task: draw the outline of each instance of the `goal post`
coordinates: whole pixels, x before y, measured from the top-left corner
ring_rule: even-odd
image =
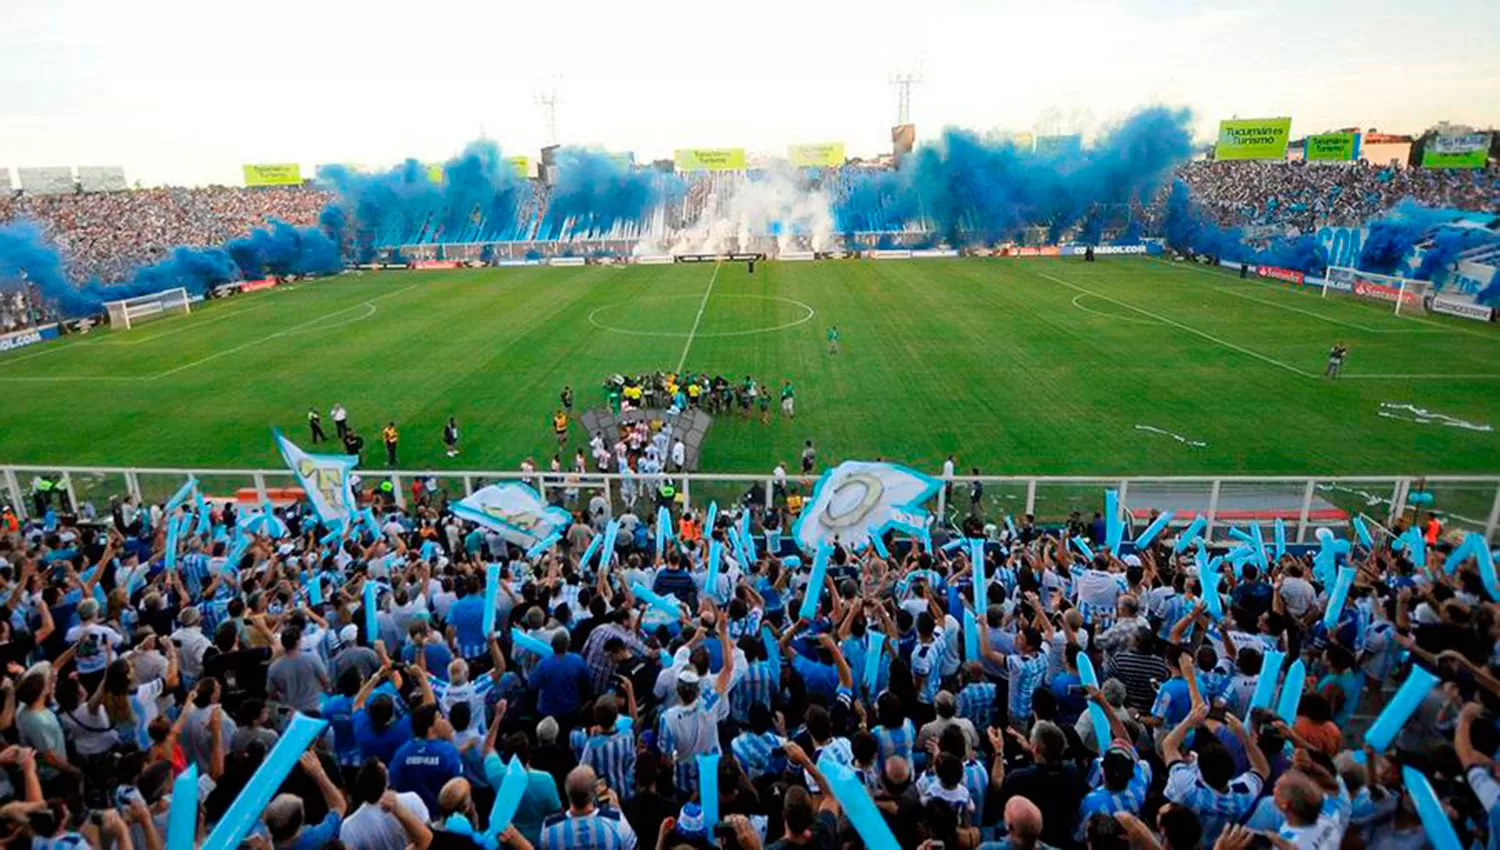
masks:
[[[190,313],[190,298],[185,288],[179,287],[133,298],[104,302],[111,326],[128,329],[141,322],[173,315]]]
[[[1426,300],[1431,291],[1431,282],[1390,275],[1384,275],[1341,266],[1329,266],[1324,279],[1322,296],[1326,298],[1330,288],[1361,298],[1394,303],[1394,314],[1400,315],[1404,312],[1412,314],[1423,315],[1427,313]]]

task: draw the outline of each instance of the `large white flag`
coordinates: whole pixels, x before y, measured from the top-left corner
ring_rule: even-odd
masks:
[[[936,495],[942,485],[940,480],[898,464],[852,461],[847,461],[823,474],[792,529],[792,535],[803,551],[815,551],[822,545],[838,542],[848,547],[861,548],[874,536],[894,528],[918,535],[927,534],[930,518],[922,504]]]
[[[314,510],[323,524],[329,526],[337,523],[347,527],[358,510],[351,483],[351,473],[359,459],[354,455],[316,455],[305,452],[277,431],[273,431],[277,445],[287,465],[306,494]]]
[[[571,515],[566,509],[547,505],[532,487],[517,482],[505,482],[484,487],[466,498],[452,505],[453,512],[459,516],[494,530],[509,542],[528,549],[555,533],[561,533],[571,522]]]

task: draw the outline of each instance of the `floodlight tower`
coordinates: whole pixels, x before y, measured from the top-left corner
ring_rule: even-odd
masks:
[[[561,100],[560,87],[560,77],[554,77],[547,86],[543,88],[534,95],[534,102],[541,111],[547,134],[548,146],[559,144],[558,121],[558,111]]]
[[[898,101],[896,125],[910,124],[910,104],[912,88],[925,81],[919,73],[907,71],[898,73],[892,76],[889,81],[892,86],[896,88]]]

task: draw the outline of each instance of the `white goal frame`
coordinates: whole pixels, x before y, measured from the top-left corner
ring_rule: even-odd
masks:
[[[1355,297],[1371,300],[1394,302],[1394,314],[1400,316],[1404,305],[1410,313],[1421,315],[1427,314],[1426,299],[1432,288],[1431,282],[1368,272],[1348,267],[1329,266],[1325,275],[1322,290],[1322,297],[1326,298],[1331,284],[1337,291],[1346,292]]]
[[[176,313],[187,314],[191,312],[190,299],[186,289],[183,286],[133,298],[104,302],[111,325],[118,328],[129,329],[139,322]]]

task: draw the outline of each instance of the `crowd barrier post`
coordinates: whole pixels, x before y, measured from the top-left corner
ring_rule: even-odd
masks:
[[[1034,478],[1027,481],[1026,500],[1026,514],[1031,515],[1035,515],[1036,491],[1036,486],[1037,482]]]
[[[1213,539],[1213,535],[1220,497],[1221,483],[1220,479],[1214,479],[1211,486],[1210,498],[1206,513],[1206,525],[1203,536],[1205,540],[1211,543]]]
[[[1295,538],[1295,542],[1301,544],[1305,542],[1307,530],[1310,518],[1316,485],[1316,479],[1309,479],[1304,489],[1303,500],[1301,505]]]
[[[267,487],[265,477],[263,473],[258,472],[253,475],[254,484],[257,494],[258,502],[263,503],[268,499]]]
[[[1495,538],[1497,527],[1500,527],[1500,485],[1497,485],[1496,495],[1486,522],[1484,533],[1486,541],[1491,541]]]

